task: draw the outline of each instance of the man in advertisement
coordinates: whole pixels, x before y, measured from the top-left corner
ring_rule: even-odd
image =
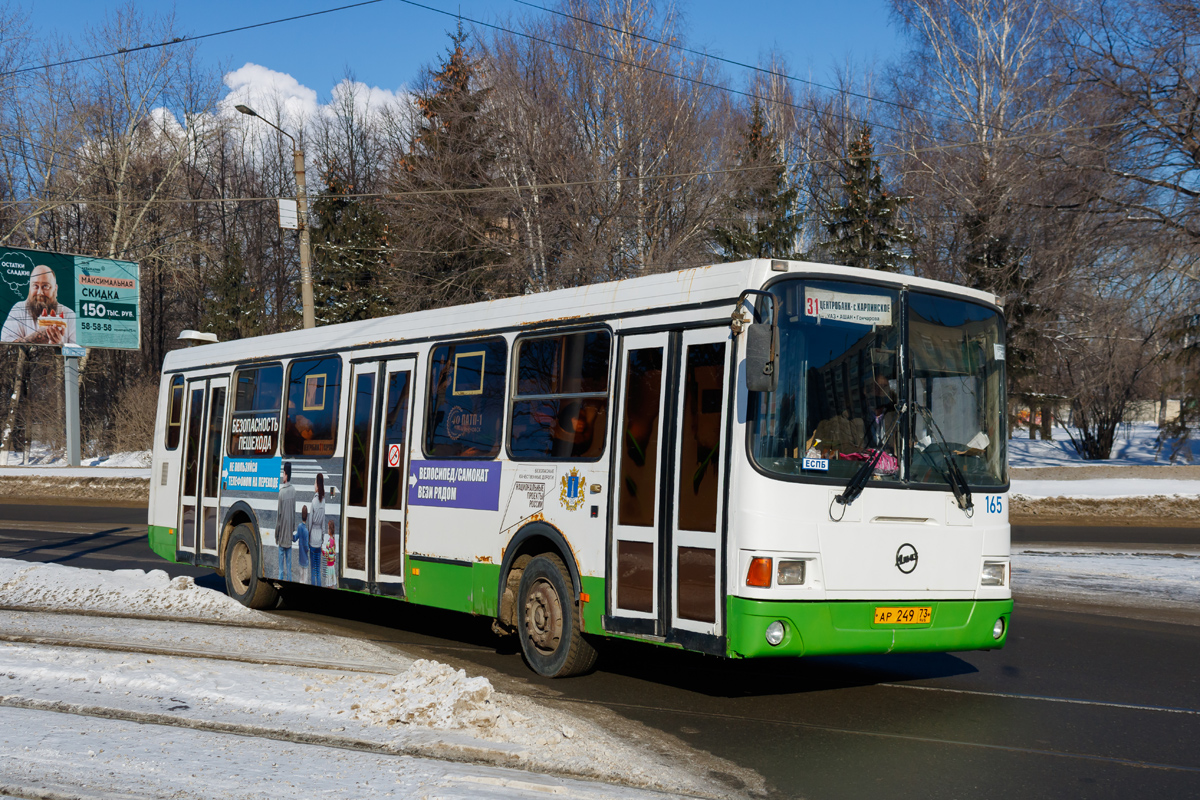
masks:
[[[76,344],[76,316],[73,311],[58,302],[58,284],[54,272],[47,265],[37,265],[31,270],[27,299],[13,305],[0,332],[0,342],[51,345]]]

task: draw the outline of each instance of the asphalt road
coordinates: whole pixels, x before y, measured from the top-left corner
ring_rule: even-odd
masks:
[[[526,691],[584,712],[599,706],[762,774],[776,797],[853,798],[1012,797],[1200,797],[1200,626],[1142,621],[1100,614],[1017,606],[1007,648],[994,652],[735,662],[632,643],[606,642],[597,672],[565,681],[547,681],[528,672],[511,641],[494,638],[486,621],[348,593],[296,590],[285,594],[290,610],[278,611],[333,630],[401,645],[405,650],[487,674],[505,690]],[[161,562],[146,547],[144,512],[136,510],[0,505],[0,556],[105,569],[135,567],[202,576],[203,585],[222,586],[211,571]],[[1055,527],[1014,529],[1014,543],[1060,542],[1132,545],[1153,543],[1200,547],[1200,529]]]

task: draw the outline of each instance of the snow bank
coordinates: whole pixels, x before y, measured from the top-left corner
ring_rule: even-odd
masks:
[[[1168,608],[1177,607],[1194,611],[1200,608],[1200,554],[1126,552],[1088,548],[1076,548],[1069,550],[1048,550],[1039,548],[1015,550],[1012,555],[1013,589],[1015,593],[1115,605]]]
[[[275,625],[271,616],[246,608],[224,594],[197,586],[191,577],[182,576],[172,579],[163,570],[126,570],[106,571],[0,558],[0,606],[45,610],[85,611],[112,614],[140,614],[167,617]]]
[[[1015,436],[1008,442],[1008,458],[1010,467],[1021,468],[1059,466],[1082,466],[1100,464],[1116,465],[1120,466],[1165,464],[1170,448],[1159,449],[1157,444],[1158,428],[1154,424],[1138,423],[1127,426],[1119,426],[1109,461],[1100,462],[1084,460],[1074,449],[1066,429],[1057,426],[1053,428],[1051,441],[1029,439],[1027,430],[1017,430]],[[1194,458],[1200,458],[1200,444],[1193,442],[1190,451]],[[1188,459],[1189,450],[1185,449],[1176,463],[1196,463]]]
[[[1168,496],[1186,498],[1200,496],[1200,480],[1179,480],[1127,479],[1123,478],[1103,479],[1076,480],[1012,480],[1010,492],[1015,496],[1034,498],[1067,497],[1074,498],[1115,498]]]
[[[494,689],[487,679],[480,677],[468,678],[465,672],[434,661],[416,660],[409,669],[356,709],[357,718],[376,725],[415,724],[438,728],[489,727],[495,724],[496,717],[488,707]]]

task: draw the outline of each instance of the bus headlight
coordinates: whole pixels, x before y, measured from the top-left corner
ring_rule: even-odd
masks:
[[[1003,586],[1006,584],[1007,562],[999,561],[984,561],[980,583],[983,586]]]
[[[777,585],[801,585],[805,583],[806,575],[806,561],[795,561],[781,560],[778,565],[777,580]]]
[[[1004,618],[998,618],[994,625],[992,634],[994,639],[998,640],[1003,636],[1005,627]]]
[[[785,633],[785,627],[782,621],[776,620],[769,625],[766,630],[765,635],[766,640],[770,645],[775,646],[779,645],[783,640]]]

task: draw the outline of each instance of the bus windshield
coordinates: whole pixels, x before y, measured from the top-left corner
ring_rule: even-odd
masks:
[[[761,469],[780,476],[850,479],[864,462],[876,457],[873,482],[947,485],[948,453],[964,471],[969,485],[982,488],[1005,484],[1003,322],[994,309],[962,300],[875,285],[836,281],[798,280],[777,283],[769,290],[780,299],[779,389],[752,396],[751,455]],[[901,361],[902,329],[906,332],[909,358]]]

